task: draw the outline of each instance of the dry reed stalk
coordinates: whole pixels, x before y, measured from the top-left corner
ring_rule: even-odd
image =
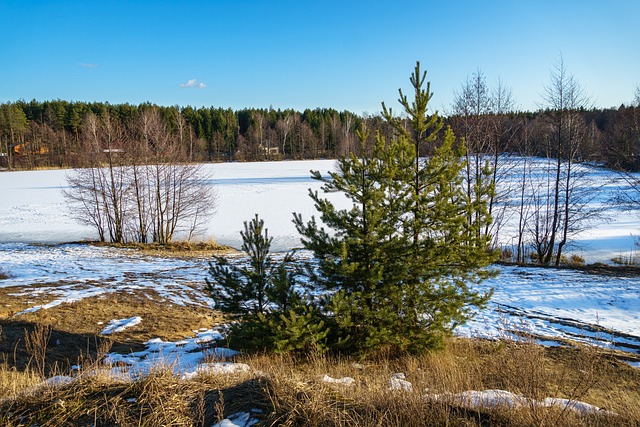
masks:
[[[49,324],[36,323],[33,330],[30,332],[25,331],[25,346],[27,351],[30,355],[30,362],[33,361],[36,366],[36,370],[41,376],[41,378],[45,378],[46,358],[47,347],[51,337],[52,329]]]

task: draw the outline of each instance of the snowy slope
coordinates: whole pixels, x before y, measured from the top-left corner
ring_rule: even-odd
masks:
[[[549,340],[571,339],[597,343],[640,354],[640,277],[623,277],[601,276],[573,270],[502,267],[500,275],[481,284],[481,290],[494,289],[494,295],[488,307],[475,320],[457,329],[459,335],[493,337],[513,337],[519,333],[527,333]],[[204,293],[207,260],[187,260],[140,256],[137,252],[124,249],[100,248],[76,244],[50,246],[19,244],[0,244],[0,264],[15,277],[0,282],[0,286],[19,286],[18,294],[24,296],[25,301],[42,294],[48,295],[52,300],[46,304],[31,303],[23,312],[31,312],[107,293],[135,290],[143,293],[147,290],[156,292],[169,303],[215,307],[215,302]]]

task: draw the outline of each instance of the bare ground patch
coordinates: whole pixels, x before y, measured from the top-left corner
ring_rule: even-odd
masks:
[[[145,348],[143,343],[153,338],[159,338],[165,341],[173,341],[193,336],[197,330],[211,328],[220,324],[222,319],[217,312],[208,306],[199,302],[196,297],[203,292],[197,288],[182,285],[179,289],[182,305],[172,300],[166,289],[161,293],[152,288],[110,290],[69,303],[65,303],[17,315],[27,308],[51,303],[56,297],[49,292],[56,284],[0,288],[0,324],[2,331],[0,338],[0,351],[9,367],[24,369],[32,357],[25,347],[25,336],[34,330],[35,325],[47,325],[52,329],[47,348],[47,370],[53,372],[54,367],[71,367],[84,357],[96,358],[96,351],[102,341],[109,340],[112,351],[125,354]],[[100,334],[111,320],[130,318],[137,316],[142,318],[140,324],[109,335]],[[84,284],[72,284],[80,288]],[[87,287],[96,285],[86,283]]]
[[[192,242],[180,241],[167,244],[148,243],[148,244],[135,243],[119,244],[92,242],[90,244],[100,247],[111,247],[131,249],[135,250],[145,255],[162,257],[188,259],[210,259],[214,256],[219,256],[240,253],[235,249],[228,246],[220,245],[214,242]]]

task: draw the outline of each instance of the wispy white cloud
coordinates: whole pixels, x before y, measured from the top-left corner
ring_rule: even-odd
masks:
[[[182,88],[187,88],[192,87],[200,89],[202,89],[206,88],[206,84],[202,82],[198,82],[197,79],[191,79],[186,83],[180,84],[181,89]]]
[[[94,68],[98,66],[98,64],[92,63],[80,63],[79,65],[84,68]]]

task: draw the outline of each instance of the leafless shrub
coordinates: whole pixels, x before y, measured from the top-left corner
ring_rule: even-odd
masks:
[[[150,243],[170,243],[177,232],[184,232],[189,240],[196,234],[215,211],[215,197],[208,182],[210,178],[201,165],[187,163],[188,158],[181,147],[178,137],[167,130],[156,109],[142,110],[135,129],[125,132],[117,128],[106,114],[99,118],[91,114],[86,115],[83,133],[87,167],[76,169],[67,176],[68,186],[64,193],[79,221],[95,228],[101,241],[109,241],[117,243],[131,242]]]

